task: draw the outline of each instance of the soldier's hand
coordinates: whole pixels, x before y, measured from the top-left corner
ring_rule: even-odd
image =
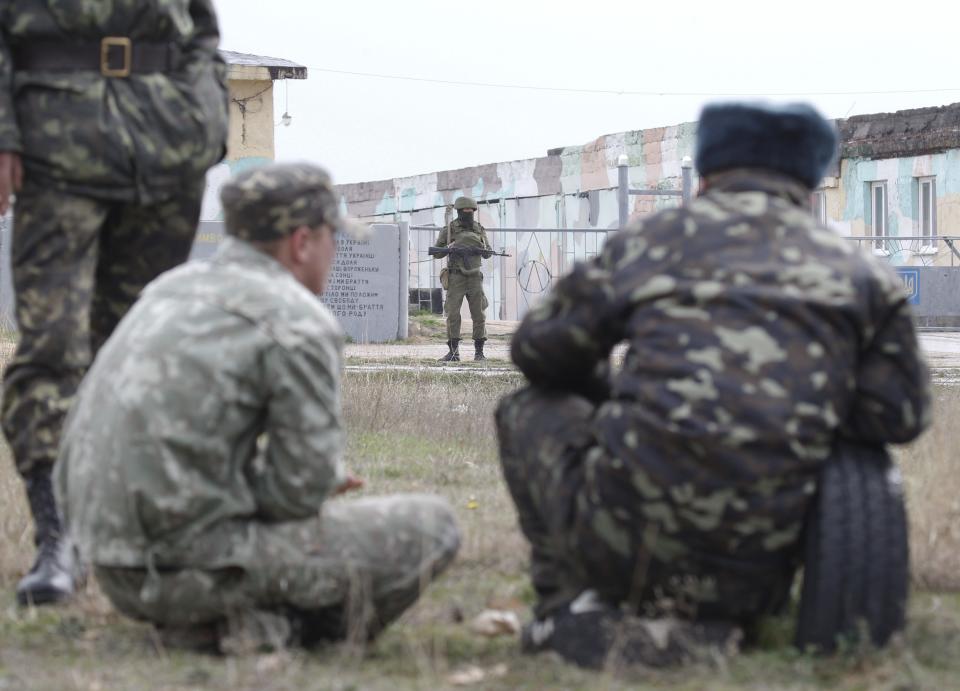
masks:
[[[10,199],[11,195],[18,193],[22,187],[23,172],[21,159],[19,154],[14,152],[0,152],[0,215],[6,214],[10,207]]]
[[[333,495],[336,496],[355,490],[362,488],[365,484],[363,480],[351,474],[347,476],[343,483],[339,487],[334,490]]]

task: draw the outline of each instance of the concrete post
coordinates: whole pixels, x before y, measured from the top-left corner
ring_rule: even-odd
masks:
[[[692,170],[693,164],[690,156],[684,156],[681,161],[682,183],[682,196],[683,204],[688,204],[691,200],[693,195],[692,184]]]
[[[404,340],[409,337],[409,279],[410,275],[409,256],[409,222],[402,222],[398,224],[399,240],[399,298],[400,302],[398,332],[398,340]]]
[[[627,224],[629,220],[629,171],[628,166],[629,160],[627,154],[621,154],[618,158],[618,189],[617,193],[619,217],[619,228],[624,228]]]
[[[14,294],[10,269],[11,263],[12,228],[12,213],[8,212],[6,216],[0,218],[0,331],[13,331],[17,329],[14,313]]]

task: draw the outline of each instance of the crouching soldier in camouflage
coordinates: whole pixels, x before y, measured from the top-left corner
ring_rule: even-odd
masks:
[[[191,263],[153,281],[100,353],[85,380],[66,424],[55,480],[65,522],[83,557],[91,562],[101,589],[121,612],[164,628],[173,640],[187,633],[235,642],[237,631],[251,633],[254,643],[305,644],[352,635],[369,639],[416,601],[423,587],[452,561],[460,541],[451,508],[438,497],[409,495],[326,503],[328,498],[363,484],[344,471],[340,397],[343,333],[333,316],[319,300],[335,253],[337,232],[356,232],[341,218],[329,176],[310,165],[275,165],[248,172],[223,187],[222,198],[228,237],[212,261]]]
[[[866,443],[901,443],[915,439],[929,421],[928,382],[902,285],[891,270],[815,222],[808,209],[809,197],[837,149],[835,129],[808,106],[708,105],[700,119],[696,161],[703,194],[684,208],[663,211],[610,237],[597,260],[578,265],[522,323],[512,342],[512,357],[531,385],[502,401],[496,415],[504,474],[532,551],[531,572],[539,602],[523,640],[527,651],[553,649],[581,665],[601,665],[611,641],[603,622],[642,622],[624,614],[670,615],[689,622],[670,631],[640,624],[623,653],[654,665],[685,654],[685,644],[718,640],[784,604],[792,581],[801,527],[820,472],[838,435]],[[622,368],[611,376],[607,363],[612,347],[625,339],[628,346]]]
[[[475,347],[474,360],[485,360],[484,345],[486,338],[485,313],[488,303],[483,288],[482,259],[489,256],[492,249],[483,226],[474,219],[478,205],[472,198],[460,197],[453,203],[458,215],[440,233],[434,245],[438,248],[447,248],[451,249],[447,270],[447,297],[444,308],[447,322],[448,352],[441,360],[446,361],[460,361],[459,347],[461,324],[460,312],[463,299],[467,299],[473,326],[472,334]]]

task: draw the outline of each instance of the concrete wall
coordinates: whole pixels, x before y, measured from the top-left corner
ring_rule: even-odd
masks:
[[[230,101],[230,125],[227,158],[231,160],[254,158],[273,160],[275,156],[274,139],[273,83],[267,74],[267,79],[245,80],[232,79],[229,81]]]
[[[960,328],[960,267],[953,268],[931,267],[898,268],[898,273],[903,281],[913,309],[916,322],[920,327]]]
[[[273,82],[267,68],[231,65],[228,73],[229,99],[229,129],[227,155],[225,160],[208,171],[201,215],[201,222],[222,222],[223,216],[219,200],[220,187],[234,175],[244,170],[271,162],[275,158],[274,131]],[[218,234],[205,233],[202,226],[197,240],[212,243],[218,242]]]
[[[481,222],[490,227],[522,226],[540,228],[612,228],[617,226],[617,158],[624,153],[629,157],[631,185],[636,188],[681,189],[681,158],[693,154],[695,122],[681,125],[607,135],[581,146],[570,146],[552,150],[545,157],[498,163],[408,177],[338,186],[342,202],[351,215],[371,221],[401,219],[416,224],[445,224],[445,208],[461,195],[471,196],[481,203]],[[631,215],[644,214],[674,203],[662,197],[636,197],[631,197]]]
[[[631,187],[680,189],[680,159],[694,153],[696,122],[673,126],[606,135],[584,145],[550,150],[545,157],[490,164],[408,177],[339,186],[343,206],[352,214],[363,219],[383,221],[404,220],[416,225],[443,225],[448,217],[445,207],[463,193],[480,201],[480,221],[489,228],[521,226],[531,228],[613,228],[617,226],[616,159],[623,152],[629,157]],[[960,235],[960,104],[862,116],[836,121],[841,135],[839,157],[823,181],[829,225],[842,235],[866,235],[866,182],[888,179],[889,232],[892,237],[918,234],[914,178],[921,176],[937,176],[937,235]],[[935,255],[911,251],[906,245],[886,258],[896,265],[928,264],[949,265],[958,260],[941,241]],[[643,215],[677,203],[667,198],[630,196],[631,216]]]

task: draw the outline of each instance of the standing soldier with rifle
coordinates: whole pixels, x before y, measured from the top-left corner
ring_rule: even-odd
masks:
[[[440,360],[445,361],[460,361],[459,348],[461,324],[460,311],[463,299],[467,298],[473,325],[473,336],[475,347],[475,360],[485,360],[483,349],[486,338],[485,312],[488,302],[483,291],[482,259],[494,255],[483,226],[474,220],[478,205],[473,199],[461,196],[455,200],[454,206],[458,217],[449,223],[440,233],[430,254],[439,258],[449,255],[447,273],[441,272],[441,283],[447,291],[445,306],[449,352]]]

